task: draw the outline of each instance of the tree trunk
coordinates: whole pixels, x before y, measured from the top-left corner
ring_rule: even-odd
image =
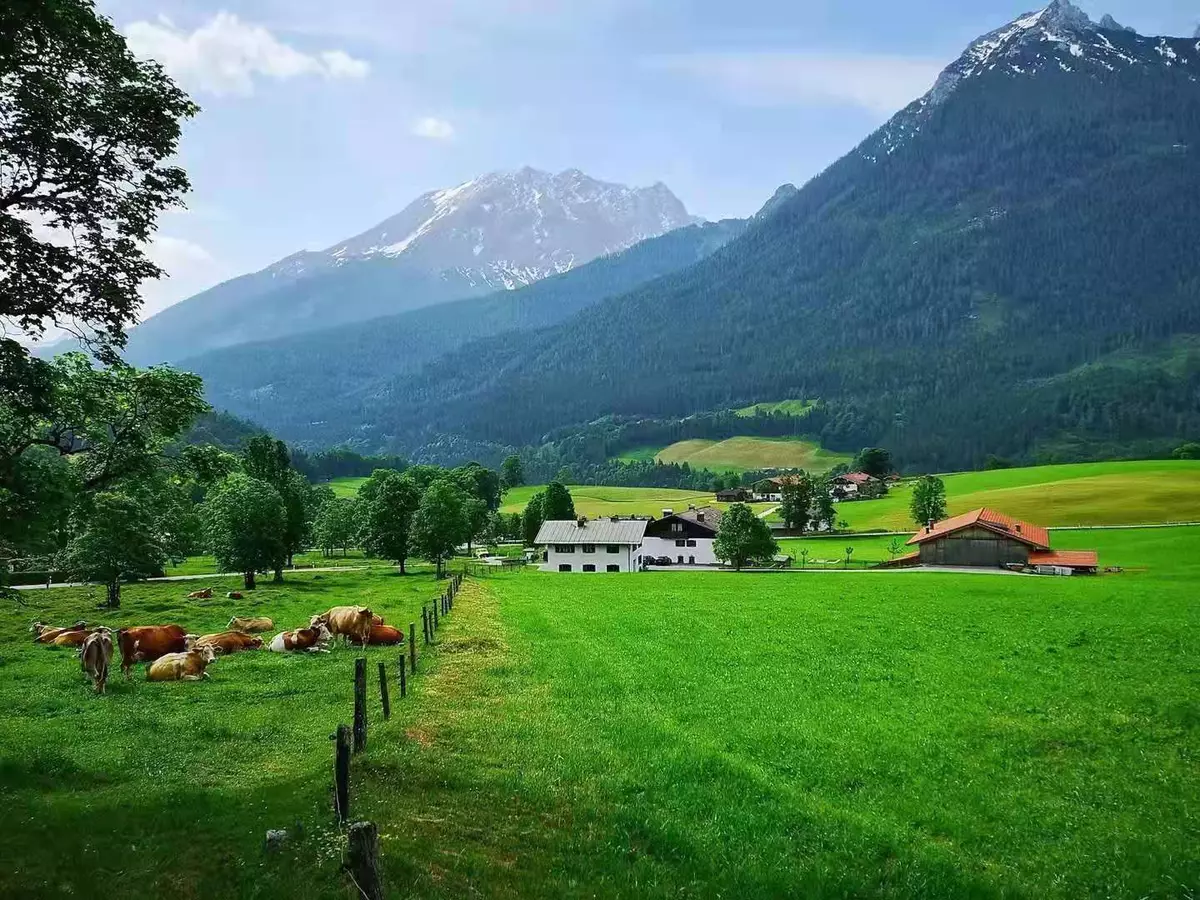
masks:
[[[439,556],[436,562],[436,579],[439,580],[443,577],[443,562],[441,557]]]
[[[243,576],[244,578],[244,588],[247,590],[254,590],[256,587],[256,573],[253,571],[246,571]]]
[[[113,579],[107,585],[107,599],[106,606],[111,609],[116,609],[120,607],[120,583],[119,579]]]
[[[291,551],[289,551],[287,557],[287,566],[290,568],[294,568],[294,553]]]
[[[284,579],[283,576],[283,572],[281,567],[276,567],[274,570],[273,583],[283,583]]]
[[[400,574],[405,576],[406,572],[406,558],[403,557],[398,561],[399,565]]]

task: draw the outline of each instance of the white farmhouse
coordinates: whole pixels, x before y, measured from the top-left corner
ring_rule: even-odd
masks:
[[[540,567],[542,571],[559,572],[636,572],[641,562],[641,547],[648,520],[624,520],[615,517],[590,521],[582,517],[576,521],[545,521],[539,530],[535,543],[546,547],[546,562]]]
[[[648,524],[646,529],[641,552],[648,564],[653,565],[655,560],[665,557],[674,565],[714,565],[719,564],[714,552],[714,543],[720,524],[721,510],[711,507],[698,508],[692,507],[685,512],[675,513],[669,509],[664,509],[662,517]]]

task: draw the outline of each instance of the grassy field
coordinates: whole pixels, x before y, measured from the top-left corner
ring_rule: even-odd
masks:
[[[1055,534],[1055,544],[1098,547],[1103,562],[1145,569],[1099,578],[1060,579],[905,573],[790,574],[670,573],[586,578],[524,573],[469,582],[406,700],[381,724],[374,695],[369,749],[354,760],[354,815],[379,823],[389,896],[404,897],[1189,897],[1200,887],[1200,704],[1195,664],[1199,648],[1200,528]],[[204,684],[114,683],[107,698],[91,697],[70,654],[30,644],[25,618],[97,618],[81,591],[59,589],[28,598],[39,605],[0,623],[0,789],[7,813],[0,822],[0,896],[95,895],[97,885],[134,884],[143,896],[351,897],[338,869],[340,840],[327,815],[332,725],[349,718],[352,651],[296,658],[253,653],[219,661]],[[332,603],[361,598],[395,621],[407,621],[437,588],[429,577],[344,573],[299,576],[236,610],[270,613],[291,626]],[[132,586],[114,623],[174,620],[195,629],[218,628],[234,610],[227,600],[188,602],[180,585]],[[305,836],[275,856],[262,853],[264,832],[303,821]]]
[[[577,514],[593,518],[615,515],[661,516],[661,509],[686,510],[689,505],[726,507],[730,504],[716,503],[714,494],[707,492],[684,491],[664,488],[615,487],[601,486],[570,486],[570,490]],[[526,485],[506,492],[501,511],[508,513],[522,511],[532,495],[544,489],[544,485],[530,486]],[[774,504],[750,504],[758,512],[766,512]]]
[[[343,498],[352,498],[356,496],[358,490],[368,479],[365,477],[346,477],[331,480],[328,484],[333,489],[335,496]]]
[[[321,551],[314,550],[296,554],[293,561],[297,569],[314,568],[331,568],[358,567],[372,565],[389,565],[388,561],[368,556],[362,550],[337,550],[333,556],[324,556]],[[190,557],[177,566],[171,566],[166,569],[167,576],[210,574],[218,574],[215,559],[211,556],[202,555],[194,557]],[[421,568],[423,564],[416,559],[408,564]]]
[[[698,439],[681,441],[664,448],[638,448],[621,455],[620,459],[635,460],[660,460],[665,463],[687,463],[694,468],[705,468],[715,472],[740,472],[752,469],[769,468],[802,468],[815,472],[823,472],[837,465],[850,462],[850,457],[824,450],[814,443],[798,439],[750,437],[735,437],[721,441]]]
[[[765,414],[778,413],[793,416],[801,416],[806,414],[814,405],[813,401],[797,400],[786,400],[782,401],[758,403],[750,406],[735,410],[736,414],[743,417],[752,417],[760,413]]]
[[[1200,461],[1159,460],[1046,466],[944,475],[950,515],[986,506],[1047,526],[1148,524],[1200,521]],[[913,528],[908,509],[911,498],[911,484],[901,484],[882,500],[845,503],[838,506],[838,516],[856,530]]]

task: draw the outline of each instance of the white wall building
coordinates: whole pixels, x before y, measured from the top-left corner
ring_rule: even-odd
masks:
[[[721,511],[713,507],[693,508],[677,514],[668,509],[663,509],[663,517],[648,524],[642,544],[641,554],[652,566],[655,560],[665,557],[674,565],[715,565],[720,564],[714,553],[714,543],[720,523]]]
[[[623,520],[615,518],[590,521],[582,518],[577,521],[545,521],[539,530],[535,543],[546,548],[546,561],[540,568],[543,572],[633,572],[640,567],[643,538],[649,522],[642,520]]]

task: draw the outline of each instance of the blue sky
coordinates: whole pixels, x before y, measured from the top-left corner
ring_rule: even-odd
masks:
[[[461,0],[98,0],[138,52],[158,58],[204,109],[186,129],[181,156],[194,184],[187,211],[164,216],[154,253],[174,278],[146,287],[147,314],[223,279],[262,267],[298,249],[320,249],[392,215],[425,190],[456,184],[482,172],[526,165],[556,171],[575,166],[598,178],[638,185],[664,180],[694,213],[710,218],[749,215],[783,182],[803,183],[857,143],[898,108],[921,94],[973,38],[1036,6],[1028,0],[858,0]],[[1083,4],[1095,20],[1106,11],[1145,34],[1192,34],[1200,15],[1192,0],[1113,0],[1102,7]]]

